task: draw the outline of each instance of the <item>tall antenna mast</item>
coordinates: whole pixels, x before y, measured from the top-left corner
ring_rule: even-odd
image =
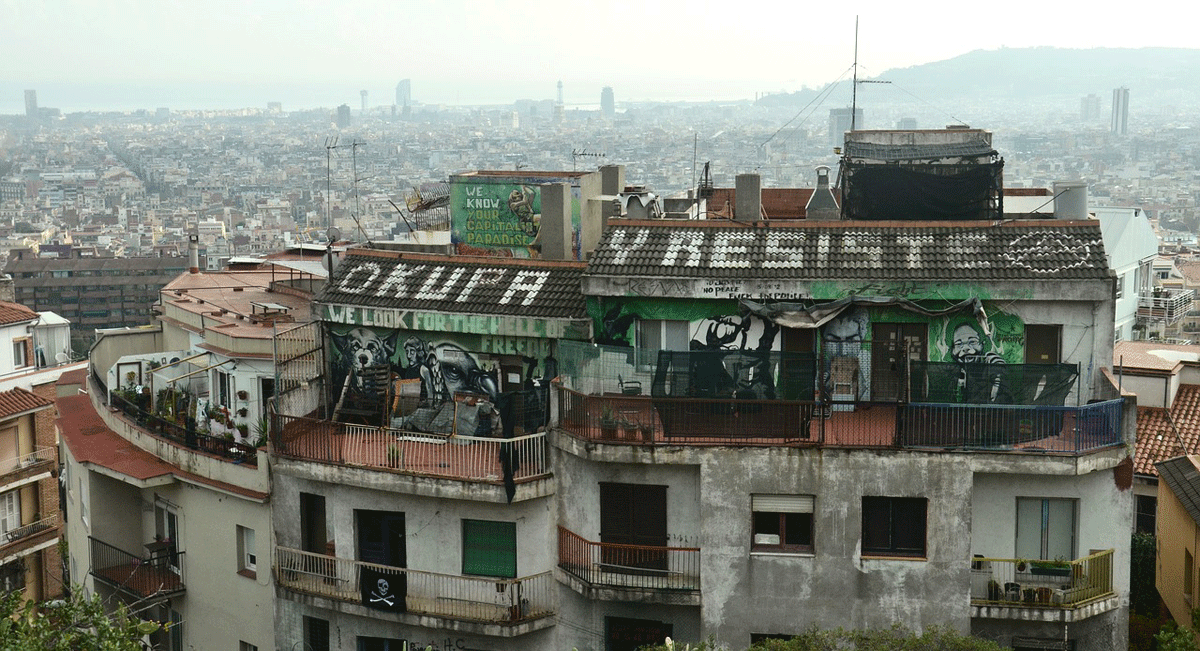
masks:
[[[856,98],[858,82],[857,77],[858,34],[858,25],[859,19],[856,15],[855,31],[854,52],[852,95],[851,131],[856,130]]]
[[[326,138],[325,145],[327,156],[327,184],[325,200],[325,204],[327,216],[327,229],[333,226],[331,211],[332,198],[330,193],[331,191],[330,173],[331,165],[331,154],[332,150],[337,148],[338,137],[334,136]]]

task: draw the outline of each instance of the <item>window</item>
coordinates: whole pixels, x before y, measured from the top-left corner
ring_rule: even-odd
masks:
[[[659,350],[673,350],[684,351],[689,350],[689,322],[680,320],[638,320],[637,325],[637,349],[640,356],[638,363],[643,370],[647,370],[656,364]]]
[[[813,548],[813,517],[814,497],[806,495],[753,495],[751,499],[753,516],[752,550],[765,551],[811,552]]]
[[[516,546],[516,524],[512,522],[473,520],[463,519],[463,557],[462,574],[467,575],[476,575],[509,578],[517,577]]]
[[[20,502],[19,490],[13,490],[0,495],[0,534],[5,534],[18,528],[21,526]]]
[[[1185,549],[1184,552],[1183,578],[1183,592],[1185,599],[1191,604],[1193,597],[1194,571],[1194,558],[1192,554],[1189,550]]]
[[[1139,495],[1135,497],[1136,503],[1136,532],[1155,534],[1156,526],[1156,504],[1157,500],[1156,496],[1150,495]]]
[[[356,651],[410,651],[410,645],[404,640],[372,637],[357,636],[357,647]]]
[[[79,510],[82,523],[87,527],[89,526],[89,497],[87,491],[87,483],[84,481],[89,473],[85,470],[79,473],[78,478]]]
[[[1037,498],[1017,498],[1017,529],[1016,554],[1018,558],[1057,560],[1073,560],[1075,556],[1075,523],[1076,501],[1071,499]]]
[[[600,517],[601,563],[607,565],[611,571],[632,574],[646,574],[645,570],[666,571],[668,567],[668,555],[666,550],[668,539],[667,512],[667,485],[628,484],[601,482],[600,486]]]
[[[1123,296],[1125,283],[1126,281],[1127,275],[1123,274],[1116,279],[1115,297],[1113,298],[1117,299],[1121,299]]]
[[[237,536],[239,563],[239,573],[254,578],[256,577],[256,561],[257,555],[255,541],[255,533],[254,529],[238,525],[236,528]]]
[[[215,372],[215,384],[217,388],[216,400],[218,404],[227,407],[231,407],[231,402],[230,398],[231,394],[232,382],[229,374],[219,370]]]
[[[258,647],[256,645],[243,641],[239,641],[239,651],[258,651]]]
[[[925,556],[927,498],[863,496],[862,501],[862,555],[921,557]]]
[[[23,589],[25,585],[25,567],[22,559],[18,559],[0,567],[0,590],[5,593]]]
[[[14,368],[20,368],[30,365],[30,356],[27,349],[31,346],[31,340],[27,338],[23,339],[15,339],[12,343],[13,350]]]
[[[328,620],[308,616],[304,616],[303,623],[303,642],[305,646],[313,651],[329,651],[330,647],[330,632]]]

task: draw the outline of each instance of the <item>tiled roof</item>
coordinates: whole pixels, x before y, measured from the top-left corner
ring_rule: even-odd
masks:
[[[1113,369],[1135,369],[1145,371],[1170,372],[1186,360],[1200,361],[1200,346],[1143,341],[1122,341],[1114,344]]]
[[[881,144],[849,140],[845,144],[846,155],[851,158],[862,158],[885,161],[932,160],[948,158],[990,156],[998,153],[983,137],[966,142],[931,144]]]
[[[1110,277],[1098,222],[1022,221],[994,224],[990,222],[959,222],[954,225],[886,222],[863,226],[861,222],[836,222],[799,226],[778,226],[724,222],[664,221],[610,226],[590,261],[584,276],[609,276],[703,278],[948,280],[971,281],[1103,280]]]
[[[314,303],[468,314],[573,319],[587,317],[580,284],[584,263],[568,262],[439,256],[363,251],[350,253],[339,264],[332,277]]]
[[[53,406],[53,401],[41,397],[27,390],[18,387],[4,392],[0,392],[0,418],[8,418],[18,414]]]
[[[1161,479],[1171,490],[1180,501],[1185,509],[1196,523],[1200,525],[1200,473],[1192,459],[1185,455],[1161,462],[1157,465]]]
[[[38,314],[29,308],[17,303],[0,301],[0,325],[8,325],[38,319]]]
[[[1156,475],[1154,463],[1183,454],[1200,452],[1200,386],[1193,385],[1180,386],[1171,408],[1169,421],[1165,410],[1161,408],[1140,407],[1138,411],[1137,430],[1137,440],[1135,452],[1135,474]]]

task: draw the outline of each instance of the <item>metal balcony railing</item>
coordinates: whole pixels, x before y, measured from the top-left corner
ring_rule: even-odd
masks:
[[[12,543],[16,543],[35,535],[56,528],[58,524],[59,518],[57,513],[55,513],[28,524],[22,525],[7,531],[0,538],[0,550]]]
[[[1189,289],[1155,288],[1139,294],[1137,315],[1138,319],[1147,322],[1160,322],[1168,324],[1173,324],[1185,318],[1193,306],[1194,290]]]
[[[257,466],[257,448],[238,441],[206,434],[195,429],[186,427],[172,420],[145,410],[123,397],[115,391],[111,396],[111,406],[119,410],[122,415],[140,428],[150,433],[186,447],[235,462],[253,466]]]
[[[53,461],[55,457],[56,452],[54,448],[46,446],[47,447],[37,447],[32,451],[22,455],[0,459],[0,476],[17,470],[31,467],[39,463]]]
[[[589,541],[560,526],[558,530],[559,567],[588,584],[637,589],[698,592],[700,588],[700,548],[691,548],[601,543]]]
[[[400,568],[307,552],[280,546],[276,548],[275,568],[277,584],[290,590],[346,602],[370,605],[368,596],[365,600],[360,579],[365,568],[397,577],[390,581],[392,593],[403,600],[395,610],[454,619],[505,625],[513,625],[553,615],[556,585],[550,572],[512,579],[449,575],[406,568]]]
[[[411,432],[395,428],[348,424],[279,414],[276,418],[275,452],[281,457],[395,471],[405,473],[490,483],[502,482],[508,469],[514,482],[526,481],[547,476],[549,472],[548,448],[545,431],[506,439]]]
[[[930,403],[868,404],[832,401],[747,401],[615,395],[586,395],[562,387],[558,389],[560,412],[559,427],[574,436],[590,441],[629,445],[743,445],[932,449],[1035,453],[1061,453],[1078,454],[1122,444],[1123,400],[1117,399],[1075,407]]]
[[[1114,551],[1109,549],[1073,561],[1043,561],[1039,560],[976,558],[972,560],[971,581],[971,601],[973,605],[993,605],[1050,608],[1076,608],[1090,602],[1114,595],[1113,580],[1113,567]]]
[[[161,550],[143,555],[132,554],[89,536],[91,548],[91,575],[106,583],[141,598],[185,592],[184,571],[185,552],[176,550],[172,545],[161,546]]]

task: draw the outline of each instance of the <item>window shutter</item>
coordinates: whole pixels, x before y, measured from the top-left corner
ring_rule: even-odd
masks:
[[[511,578],[516,578],[516,540],[515,523],[473,520],[463,520],[463,574]]]
[[[799,513],[812,513],[814,509],[814,496],[808,495],[752,495],[752,512]]]

